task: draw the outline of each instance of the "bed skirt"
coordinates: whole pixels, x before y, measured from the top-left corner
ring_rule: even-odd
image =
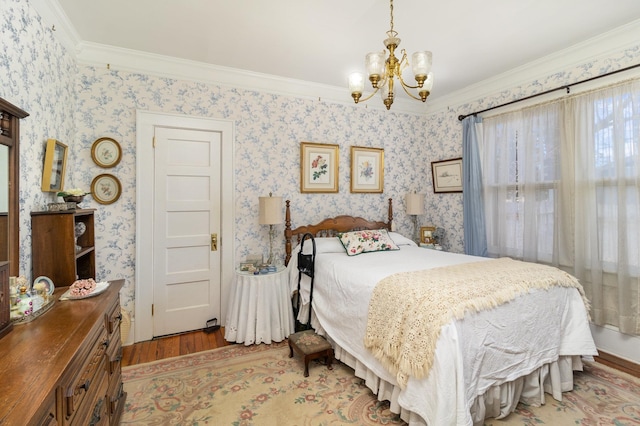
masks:
[[[545,403],[545,393],[549,394],[558,401],[562,401],[562,393],[573,390],[573,370],[582,371],[583,366],[581,356],[565,356],[556,361],[542,366],[528,375],[506,383],[492,387],[482,395],[478,396],[470,409],[474,426],[482,426],[485,418],[504,418],[515,409],[519,401],[534,406],[539,406]],[[426,426],[425,421],[418,414],[402,408],[398,403],[398,399],[401,389],[389,382],[381,379],[353,356],[332,341],[335,353],[335,358],[354,369],[356,377],[363,379],[366,385],[377,397],[381,401],[389,401],[391,412],[400,414],[401,418],[411,426]]]

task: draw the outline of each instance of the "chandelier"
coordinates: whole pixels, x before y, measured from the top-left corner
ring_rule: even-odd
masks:
[[[362,98],[364,86],[364,76],[359,73],[352,73],[349,78],[349,89],[356,104],[368,100],[380,91],[384,105],[389,110],[394,100],[395,95],[394,88],[395,79],[397,78],[402,88],[411,98],[425,102],[433,86],[433,75],[430,71],[432,63],[432,53],[428,51],[420,51],[412,54],[412,69],[417,85],[413,86],[406,83],[402,76],[402,72],[408,67],[409,63],[405,49],[400,50],[401,59],[396,58],[395,52],[401,40],[397,37],[398,33],[394,30],[393,9],[393,0],[390,0],[390,30],[386,32],[388,37],[383,42],[388,51],[388,56],[385,60],[386,51],[373,52],[366,55],[365,64],[368,75],[374,91],[369,96]],[[417,89],[418,96],[413,95],[410,91]]]

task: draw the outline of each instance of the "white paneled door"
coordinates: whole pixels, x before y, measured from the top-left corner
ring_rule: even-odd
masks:
[[[219,247],[220,227],[222,136],[220,132],[213,131],[155,127],[154,166],[153,295],[153,336],[159,336],[204,328],[208,319],[221,317],[220,265],[221,259]]]

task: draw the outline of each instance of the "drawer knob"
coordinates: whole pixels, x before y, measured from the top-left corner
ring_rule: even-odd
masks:
[[[78,390],[84,390],[86,393],[89,389],[90,385],[91,382],[90,379],[87,379],[84,383],[78,386]]]
[[[93,426],[99,424],[101,419],[102,411],[102,407],[104,403],[104,398],[101,398],[97,403],[94,408],[94,409],[90,423],[90,426]]]

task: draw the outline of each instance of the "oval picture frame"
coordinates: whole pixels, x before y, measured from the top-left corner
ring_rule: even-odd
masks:
[[[48,295],[53,295],[55,288],[54,284],[50,278],[46,276],[38,276],[33,282],[31,286],[31,290],[34,291],[36,290],[36,284],[40,283],[44,284],[46,293]]]
[[[103,137],[98,139],[92,143],[91,156],[95,164],[103,168],[111,168],[116,166],[120,162],[122,155],[122,150],[120,144],[115,139],[108,137]]]
[[[102,174],[97,176],[92,180],[91,187],[91,194],[93,199],[99,203],[105,205],[111,204],[118,200],[121,194],[121,184],[117,177],[110,174]]]

